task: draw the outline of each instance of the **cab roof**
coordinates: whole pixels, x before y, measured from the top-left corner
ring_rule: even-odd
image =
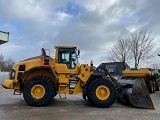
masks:
[[[72,48],[76,49],[78,47],[74,46],[55,46],[55,50],[57,48]]]

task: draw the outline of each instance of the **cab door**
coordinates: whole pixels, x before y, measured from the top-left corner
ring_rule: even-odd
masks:
[[[59,73],[66,73],[75,74],[79,72],[78,58],[76,52],[76,50],[72,48],[59,48],[58,53],[58,63],[56,63],[55,68],[58,74]]]

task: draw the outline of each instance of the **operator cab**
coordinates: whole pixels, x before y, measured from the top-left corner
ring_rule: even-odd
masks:
[[[78,64],[78,60],[80,52],[76,47],[58,47],[58,63],[66,64],[68,69],[75,69],[76,65]]]

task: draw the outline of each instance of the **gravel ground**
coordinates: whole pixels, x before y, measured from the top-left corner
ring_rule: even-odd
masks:
[[[13,90],[7,90],[3,88],[0,85],[0,120],[160,120],[160,91],[156,91],[155,93],[151,95],[152,100],[155,107],[155,110],[140,109],[127,106],[125,106],[117,102],[116,102],[109,108],[100,108],[92,107],[88,102],[88,101],[82,99],[81,94],[75,95],[67,95],[67,99],[63,100],[64,99],[59,99],[59,96],[57,95],[50,106],[40,107],[36,107],[28,106],[23,99],[23,95],[13,95]]]

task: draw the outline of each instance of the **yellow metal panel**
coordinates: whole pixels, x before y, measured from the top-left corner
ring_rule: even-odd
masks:
[[[13,83],[16,81],[14,80],[4,80],[3,85],[1,85],[5,88],[9,89],[13,89]]]
[[[69,84],[69,78],[67,74],[60,74],[58,75],[59,79],[59,83],[65,83]]]
[[[87,64],[81,64],[80,71],[81,75],[82,74],[88,73],[87,72],[90,68],[89,69]]]
[[[80,66],[78,65],[76,65],[75,69],[68,69],[66,64],[63,64],[55,63],[55,71],[58,73],[66,73],[75,74],[79,74],[80,70]]]
[[[74,94],[82,93],[83,90],[80,85],[81,84],[79,80],[75,87],[73,91],[73,95]]]
[[[82,79],[80,80],[83,81],[85,84],[86,82],[89,78],[92,73],[88,73],[86,74],[82,74],[78,75],[78,78]]]
[[[122,72],[125,77],[146,77],[147,75],[151,75],[151,71],[150,70],[146,68],[147,69],[142,68],[144,69],[132,70],[125,70]]]
[[[26,81],[30,79],[35,76],[39,76],[40,75],[45,76],[49,78],[53,81],[54,81],[54,79],[51,72],[47,69],[42,69],[40,68],[35,70],[23,77],[24,80]]]
[[[75,69],[71,69],[70,72],[72,74],[79,74],[80,72],[80,65],[76,65]]]
[[[20,88],[20,86],[18,82],[17,84],[17,80],[4,80],[2,87],[6,88],[7,89],[14,89],[16,91],[14,92],[18,92],[21,93]]]
[[[58,73],[70,73],[70,70],[68,69],[66,64],[61,64],[55,63],[55,71]]]
[[[69,94],[69,86],[64,85],[63,87],[63,85],[59,85],[59,89],[58,93],[63,94]]]
[[[1,85],[5,88],[9,89],[13,89],[13,80],[4,80],[3,85]]]
[[[20,84],[16,82],[15,84],[13,81],[13,89],[18,90],[20,90]]]

